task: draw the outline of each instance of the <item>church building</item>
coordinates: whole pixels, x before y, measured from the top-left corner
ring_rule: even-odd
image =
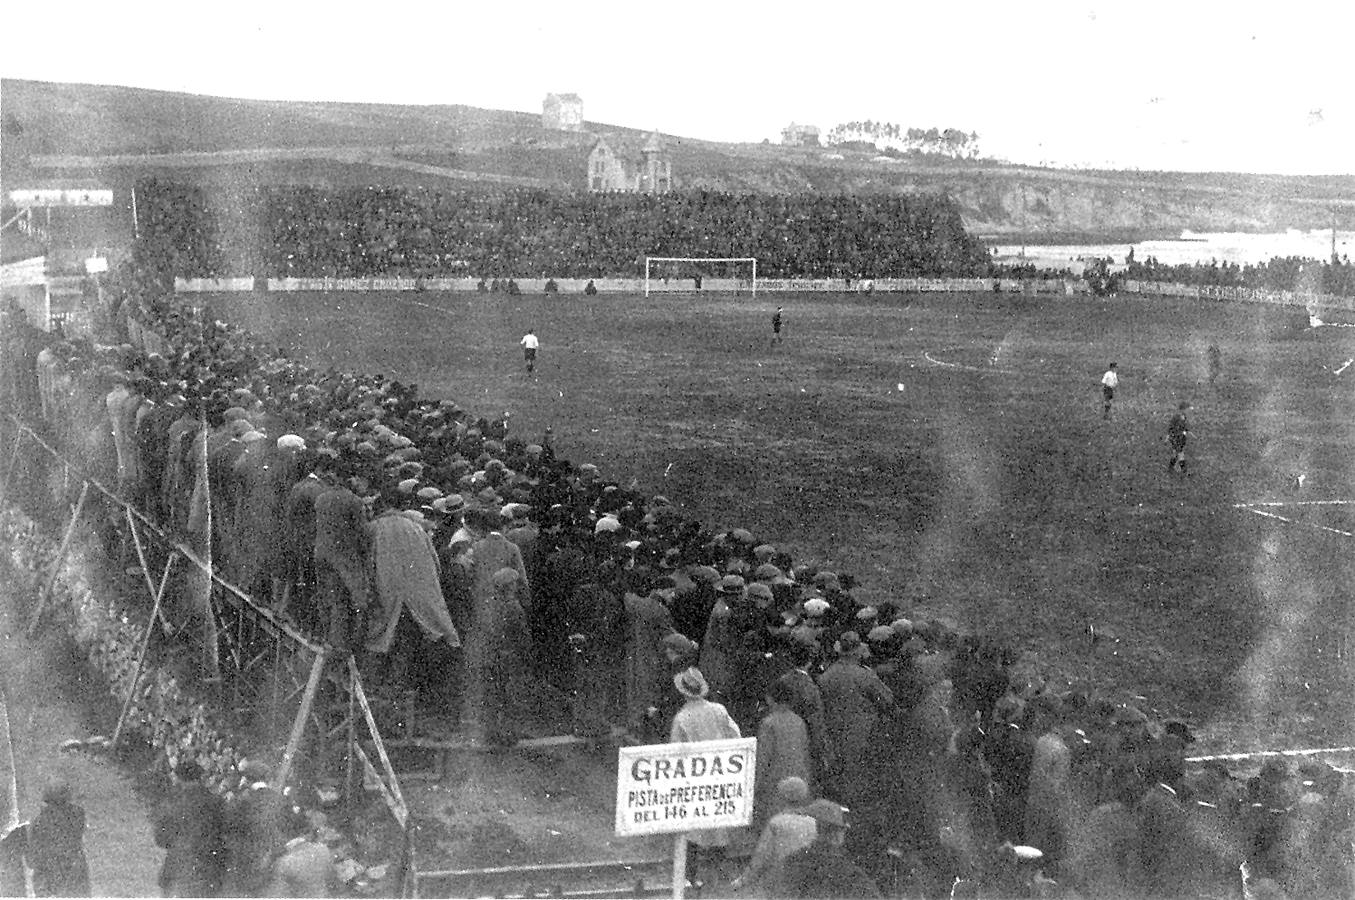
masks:
[[[625,135],[613,134],[598,139],[587,159],[588,189],[593,192],[620,191],[656,194],[667,193],[673,189],[671,160],[659,133],[653,132],[641,144]]]

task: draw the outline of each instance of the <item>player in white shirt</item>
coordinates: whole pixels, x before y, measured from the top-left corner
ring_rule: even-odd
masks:
[[[1112,362],[1101,380],[1103,400],[1103,419],[1109,419],[1115,391],[1118,386],[1117,363]]]
[[[532,328],[519,340],[523,348],[525,365],[528,374],[533,374],[537,352],[539,345],[539,341]]]

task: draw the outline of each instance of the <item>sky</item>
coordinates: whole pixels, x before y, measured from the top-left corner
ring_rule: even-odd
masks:
[[[539,112],[546,92],[580,94],[586,120],[716,141],[779,141],[781,129],[792,121],[829,131],[836,124],[865,119],[978,133],[982,156],[1024,163],[1062,166],[1321,174],[1355,174],[1355,82],[1347,67],[1355,4],[1301,0],[1283,3],[1145,2],[907,2],[776,3],[700,0],[676,3],[456,0],[357,4],[245,0],[230,3],[56,2],[4,4],[0,77],[123,85],[232,97],[457,105]]]

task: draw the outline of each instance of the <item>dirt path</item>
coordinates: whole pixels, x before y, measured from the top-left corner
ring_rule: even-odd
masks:
[[[20,820],[31,820],[40,810],[42,787],[50,776],[67,778],[87,816],[85,846],[90,868],[93,895],[112,897],[159,897],[156,879],[164,853],[155,844],[146,806],[135,791],[133,779],[114,762],[95,754],[62,752],[59,745],[67,739],[91,737],[91,724],[117,715],[110,697],[86,681],[63,634],[50,622],[32,641],[25,636],[25,618],[19,612],[27,606],[7,572],[0,571],[0,694],[6,704],[14,750]]]

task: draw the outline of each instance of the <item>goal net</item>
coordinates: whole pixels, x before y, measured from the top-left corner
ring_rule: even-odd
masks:
[[[648,297],[652,293],[706,292],[747,293],[755,298],[757,291],[757,259],[752,257],[736,258],[682,258],[645,256],[644,296]]]

